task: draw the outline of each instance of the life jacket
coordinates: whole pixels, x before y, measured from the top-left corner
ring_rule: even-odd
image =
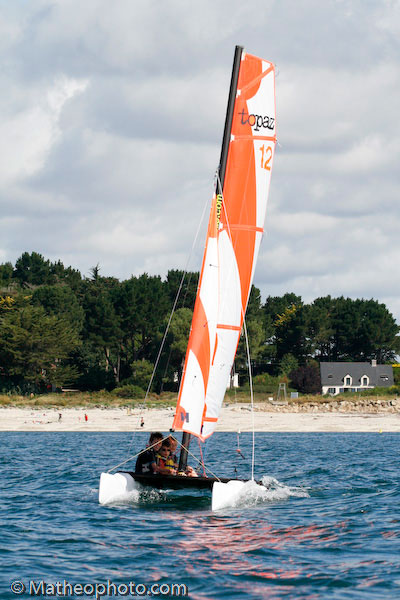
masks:
[[[176,455],[174,454],[170,454],[169,459],[170,461],[171,459],[174,464],[174,468],[178,468],[178,459]]]
[[[166,467],[166,463],[168,459],[166,459],[159,454],[158,453],[156,454],[157,464],[158,466],[164,468]]]
[[[175,462],[171,456],[167,458],[165,462],[165,468],[169,470],[170,471],[176,469],[176,467]]]

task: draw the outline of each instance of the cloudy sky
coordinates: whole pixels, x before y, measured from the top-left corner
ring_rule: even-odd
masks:
[[[0,262],[14,261],[25,251],[37,251],[53,261],[59,259],[86,274],[99,262],[102,274],[125,278],[145,272],[165,275],[168,269],[185,267],[201,215],[212,193],[214,173],[218,162],[235,43],[278,65],[276,82],[278,147],[274,165],[265,234],[254,282],[265,296],[293,291],[308,302],[321,295],[374,298],[386,303],[400,323],[399,235],[400,231],[399,181],[400,133],[400,1],[394,0],[71,0],[0,0],[0,154]],[[200,248],[188,268],[199,269]]]

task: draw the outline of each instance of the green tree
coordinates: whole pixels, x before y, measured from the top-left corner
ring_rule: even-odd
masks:
[[[266,336],[261,301],[261,293],[259,289],[252,285],[250,292],[245,318],[250,352],[250,357],[252,362],[253,370],[257,369],[256,365],[264,360],[265,346],[265,340]],[[244,328],[243,327],[235,359],[236,369],[247,374],[248,366],[247,352]]]
[[[54,284],[61,283],[65,284],[75,291],[78,291],[81,284],[82,278],[81,273],[77,270],[70,267],[65,268],[61,261],[57,261],[50,265],[50,272],[52,277],[52,281]]]
[[[12,310],[1,311],[0,322],[0,370],[3,376],[7,378],[17,377],[36,384],[51,384],[59,386],[69,383],[77,377],[77,372],[68,363],[68,359],[72,351],[79,346],[80,342],[78,334],[67,320],[55,315],[48,315],[42,306],[32,306],[26,302],[16,303]]]
[[[3,288],[8,288],[10,285],[12,281],[13,271],[13,266],[11,262],[5,262],[7,263],[0,264],[0,289]]]
[[[394,319],[384,304],[382,304],[375,300],[357,300],[356,303],[358,309],[361,314],[360,319],[360,326],[358,334],[357,346],[359,350],[358,354],[355,359],[368,360],[374,358],[380,363],[384,363],[388,361],[393,361],[399,349],[399,328]]]
[[[289,376],[291,382],[291,386],[300,392],[306,394],[317,394],[321,392],[321,383],[319,365],[315,362],[311,362],[311,363],[301,366],[297,369],[291,372]]]
[[[254,371],[258,361],[263,359],[265,334],[262,321],[250,316],[246,321],[246,327],[249,346],[250,358],[252,365]],[[235,358],[235,362],[237,370],[242,372],[248,370],[248,357],[247,352],[245,332],[243,327],[238,346]]]
[[[288,353],[283,356],[280,362],[279,373],[279,375],[283,375],[287,376],[293,371],[297,370],[299,366],[297,359],[290,353]]]
[[[82,303],[85,314],[85,319],[83,331],[83,340],[95,351],[101,349],[104,362],[104,366],[106,373],[110,368],[114,375],[115,382],[118,383],[120,379],[121,342],[123,336],[121,328],[121,320],[115,308],[113,301],[113,297],[119,285],[118,280],[110,279],[104,279],[100,277],[92,281],[86,281]]]
[[[398,327],[393,317],[385,305],[373,300],[355,300],[341,297],[335,300],[332,312],[333,348],[332,352],[334,360],[366,361],[374,358],[381,362],[393,360],[398,352],[399,346]]]
[[[15,267],[13,274],[13,278],[23,287],[35,286],[52,283],[52,277],[50,265],[50,260],[45,260],[42,255],[36,252],[29,253],[25,252],[16,260]]]
[[[132,383],[146,391],[150,382],[153,371],[154,366],[151,362],[143,359],[132,362],[131,368],[132,366]]]
[[[178,308],[187,307],[193,310],[196,296],[199,278],[199,272],[186,272],[184,278],[177,305]],[[165,284],[167,288],[167,292],[170,300],[170,306],[172,307],[178,292],[182,279],[184,271],[180,270],[169,270],[167,275]]]
[[[82,307],[79,303],[78,298],[69,286],[62,285],[46,285],[36,288],[32,295],[32,304],[42,306],[48,315],[56,315],[65,318],[76,331],[80,333],[82,329],[84,320],[84,311]]]
[[[335,301],[329,296],[316,299],[311,305],[307,306],[305,311],[306,325],[306,334],[309,341],[310,351],[311,355],[321,360],[331,361],[334,356],[334,330],[332,317],[335,306]]]
[[[302,298],[292,293],[285,293],[282,297],[276,296],[268,296],[262,308],[263,313],[265,336],[265,347],[263,353],[265,362],[279,363],[280,359],[287,353],[292,351],[291,347],[283,349],[279,335],[284,330],[278,331],[279,322],[278,317],[283,314],[289,309],[294,306],[302,306]]]
[[[91,280],[94,281],[98,281],[100,278],[100,271],[101,269],[99,263],[96,264],[96,265],[90,268]]]
[[[166,317],[171,309],[169,298],[165,287],[162,282],[160,277],[150,277],[147,273],[137,277],[133,277],[122,283],[115,302],[116,311],[120,318],[123,335],[123,341],[126,352],[128,363],[144,358],[151,362],[155,361],[160,340],[160,332]]]
[[[193,315],[193,311],[188,308],[181,308],[176,311],[172,319],[170,327],[170,350],[171,354],[170,365],[172,367],[173,371],[178,373],[178,379],[181,379],[184,363],[189,337]]]
[[[84,339],[81,345],[71,353],[70,360],[71,364],[76,368],[79,373],[79,377],[76,381],[76,386],[81,390],[100,390],[105,389],[109,391],[115,387],[115,374],[111,368],[106,369],[106,363],[104,353],[104,349],[93,344],[86,339]]]
[[[300,363],[304,363],[308,356],[310,351],[309,344],[306,334],[306,310],[302,303],[300,304],[293,304],[285,309],[282,313],[278,314],[275,323],[276,353],[277,360],[279,361],[287,354],[292,354]]]
[[[177,386],[177,381],[180,381],[182,374],[189,336],[193,314],[192,310],[188,308],[178,308],[175,312],[172,318],[163,352],[161,356],[158,372],[155,377],[158,387],[162,392],[164,389],[175,390]],[[160,330],[160,340],[165,331],[167,323],[166,318]]]

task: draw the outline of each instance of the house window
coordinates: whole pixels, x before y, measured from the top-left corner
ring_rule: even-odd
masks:
[[[369,380],[367,376],[363,376],[361,380],[361,385],[365,387],[366,386],[368,386]]]
[[[350,376],[346,376],[345,378],[345,382],[344,382],[346,386],[350,386],[351,384],[351,378]]]
[[[334,394],[336,393],[336,389],[335,387],[331,387],[329,388],[328,389],[328,394]]]
[[[380,379],[383,381],[387,381],[389,380],[388,376],[382,375],[381,374]]]

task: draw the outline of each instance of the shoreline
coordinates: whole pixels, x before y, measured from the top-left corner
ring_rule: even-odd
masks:
[[[41,431],[52,432],[56,431],[99,432],[168,431],[172,423],[174,412],[172,407],[140,409],[114,408],[27,408],[1,407],[0,412],[0,431]],[[400,432],[400,412],[376,411],[344,411],[326,412],[314,407],[299,411],[293,411],[288,406],[274,407],[269,410],[259,405],[254,408],[255,432]],[[252,432],[252,415],[249,405],[232,404],[223,407],[216,432]],[[140,427],[141,416],[143,416],[144,426]],[[59,414],[63,415],[59,421]]]

